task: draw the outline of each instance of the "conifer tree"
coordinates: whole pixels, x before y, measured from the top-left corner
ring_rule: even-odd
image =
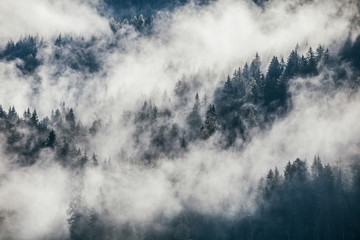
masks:
[[[54,130],[52,129],[49,134],[47,141],[46,146],[53,148],[56,140],[56,135]]]
[[[75,116],[72,108],[70,108],[69,112],[66,114],[65,119],[68,123],[71,129],[74,129],[76,125],[75,118]]]
[[[206,139],[210,137],[217,129],[217,114],[216,114],[214,105],[209,104],[206,114],[206,118],[202,128],[201,134],[203,139]]]
[[[316,75],[317,73],[317,64],[315,55],[311,47],[310,47],[307,54],[307,73],[311,75]]]
[[[192,110],[188,116],[187,118],[187,122],[189,126],[190,127],[189,132],[190,139],[195,139],[201,127],[202,119],[201,120],[200,109],[200,102],[198,93],[196,93],[195,100]]]
[[[39,125],[39,121],[37,113],[35,109],[34,110],[31,116],[30,120],[33,126],[36,127]]]
[[[0,105],[0,118],[6,118],[6,113],[3,109],[2,105]]]
[[[267,72],[265,86],[264,93],[264,97],[265,105],[269,105],[272,102],[278,99],[277,82],[282,73],[280,64],[277,57],[273,57]]]

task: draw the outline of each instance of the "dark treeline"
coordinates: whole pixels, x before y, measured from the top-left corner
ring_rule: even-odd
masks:
[[[359,227],[360,221],[360,209],[358,205],[359,200],[359,183],[360,171],[358,163],[352,166],[352,170],[346,169],[342,169],[340,165],[330,166],[329,164],[323,165],[319,156],[316,156],[309,167],[306,161],[297,159],[293,162],[288,162],[283,173],[279,173],[278,169],[270,170],[266,177],[260,181],[258,191],[257,206],[257,210],[254,215],[242,220],[235,226],[236,232],[235,234],[236,238],[252,237],[252,239],[358,239],[360,235]]]
[[[250,212],[245,209],[236,217],[229,217],[214,215],[200,214],[190,209],[185,210],[175,218],[171,219],[160,217],[156,218],[153,225],[162,224],[161,230],[150,227],[145,228],[132,222],[117,226],[109,219],[105,209],[97,210],[80,207],[82,202],[78,199],[73,201],[69,209],[70,215],[68,221],[72,239],[172,239],[177,240],[204,239],[208,240],[215,239],[229,240],[234,239],[348,239],[358,239],[360,235],[359,225],[360,221],[360,168],[358,164],[352,166],[352,169],[342,168],[338,165],[323,165],[320,159],[317,155],[309,167],[306,161],[297,159],[293,162],[289,162],[282,173],[276,168],[268,173],[260,182],[256,191],[255,206],[255,212]]]
[[[269,127],[275,119],[285,117],[292,108],[292,100],[290,88],[296,78],[306,78],[318,76],[322,72],[332,72],[334,79],[334,84],[329,86],[324,83],[322,87],[330,91],[345,86],[358,87],[358,75],[347,78],[346,64],[338,56],[330,55],[329,50],[320,45],[315,51],[310,47],[305,56],[299,54],[297,49],[293,50],[286,60],[273,57],[266,73],[261,72],[261,57],[257,54],[250,64],[246,63],[243,67],[235,70],[232,76],[228,76],[224,83],[216,89],[214,93],[208,93],[214,96],[211,102],[206,95],[200,96],[196,91],[201,89],[201,84],[195,81],[179,80],[176,84],[174,92],[175,96],[173,109],[166,108],[160,109],[149,101],[145,101],[140,109],[133,111],[137,131],[134,135],[138,143],[142,136],[150,136],[149,151],[144,155],[147,160],[156,158],[162,154],[172,158],[186,149],[192,142],[207,140],[217,132],[220,136],[217,141],[220,146],[224,148],[232,146],[240,139],[244,142],[251,141],[251,130],[256,129],[261,130]],[[188,112],[185,126],[176,123],[172,117],[174,111],[183,111]],[[184,107],[189,105],[193,105],[191,109]]]
[[[79,144],[83,146],[87,141],[87,138],[96,132],[97,121],[89,128],[84,127],[81,123],[76,121],[75,115],[72,108],[67,108],[63,105],[61,110],[57,109],[53,111],[50,117],[46,117],[40,120],[37,114],[36,110],[30,111],[30,109],[25,110],[22,116],[17,113],[15,107],[11,107],[6,112],[0,104],[0,131],[5,138],[4,146],[6,153],[17,156],[15,163],[21,166],[30,166],[40,159],[40,155],[41,151],[48,150],[47,154],[53,155],[53,159],[65,167],[76,168],[82,168],[86,163],[98,165],[97,157],[95,153],[91,156],[87,155],[86,149],[82,151],[78,146]]]
[[[320,45],[315,51],[310,47],[306,55],[307,56],[299,55],[297,49],[293,50],[288,57],[286,61],[275,56],[272,59],[265,75],[261,71],[261,61],[258,53],[250,64],[245,64],[242,69],[235,70],[233,76],[228,76],[222,88],[219,88],[215,94],[215,105],[218,115],[218,122],[221,128],[226,134],[226,144],[230,145],[239,137],[246,139],[248,134],[248,130],[254,127],[263,127],[266,123],[270,122],[276,117],[282,116],[291,109],[291,98],[289,89],[291,79],[298,77],[309,77],[316,76],[321,70],[330,66],[330,56],[329,51]]]
[[[127,26],[131,26],[135,28],[139,33],[146,34],[151,34],[154,20],[156,16],[152,14],[146,17],[144,17],[141,13],[138,17],[137,15],[127,18],[114,17],[110,19],[109,23],[111,30],[115,33],[121,29],[122,28]]]
[[[101,60],[96,57],[95,49],[95,45],[98,39],[93,38],[89,40],[86,40],[82,37],[74,37],[67,35],[61,35],[61,34],[50,43],[46,43],[37,36],[28,36],[21,39],[14,43],[13,41],[9,41],[5,47],[0,53],[0,60],[7,61],[22,60],[16,63],[17,68],[24,74],[36,74],[36,69],[44,63],[38,53],[40,49],[50,44],[53,48],[53,53],[50,60],[52,64],[55,64],[58,68],[59,73],[63,72],[66,67],[77,71],[90,72],[90,73],[99,71],[101,66]]]
[[[340,58],[346,61],[349,61],[356,70],[359,71],[360,67],[360,36],[357,36],[357,37],[354,42],[351,40],[351,36],[348,36],[348,37],[343,47],[340,52]]]
[[[184,4],[189,1],[187,0],[173,0],[169,1],[165,0],[152,0],[148,1],[142,0],[104,0],[105,4],[107,5],[107,9],[112,9],[112,14],[117,15],[128,17],[129,17],[129,14],[137,13],[144,14],[150,14],[160,10],[167,9],[171,9]]]
[[[89,72],[91,73],[99,71],[101,67],[101,60],[97,58],[95,51],[95,45],[98,39],[93,38],[89,40],[85,40],[81,37],[63,36],[61,34],[53,41],[54,49],[53,60],[57,66],[62,67],[59,71],[60,73],[66,67],[70,68],[77,71]]]
[[[310,47],[305,55],[300,55],[297,48],[292,51],[286,59],[273,57],[266,71],[262,72],[260,55],[256,54],[254,59],[229,75],[215,91],[201,96],[196,91],[201,91],[202,85],[195,79],[182,79],[177,82],[174,89],[174,99],[165,99],[165,101],[173,102],[172,106],[158,108],[151,100],[145,101],[139,109],[131,109],[124,114],[124,122],[130,121],[137,127],[133,134],[134,148],[140,148],[137,157],[140,161],[150,163],[163,155],[172,158],[180,156],[192,142],[205,141],[215,134],[217,143],[221,148],[228,148],[240,141],[248,143],[251,139],[251,130],[256,129],[261,130],[270,127],[274,120],[285,116],[292,108],[292,100],[290,88],[296,78],[314,77],[322,73],[328,74],[330,71],[335,84],[321,86],[329,91],[344,86],[356,88],[358,84],[358,69],[356,63],[357,57],[350,53],[359,49],[358,39],[353,43],[347,41],[339,55],[330,54],[329,50],[320,45],[314,50]],[[57,149],[64,145],[64,135],[67,142],[73,141],[65,137],[80,139],[78,144],[85,145],[80,140],[85,140],[90,128],[102,128],[100,120],[95,121],[93,126],[84,127],[81,123],[70,122],[68,115],[74,115],[73,111],[69,114],[65,109],[55,111],[52,115],[35,124],[36,120],[30,121],[35,113],[25,112],[23,118],[19,118],[13,106],[7,113],[2,109],[3,126],[2,131],[6,131],[9,139],[9,149],[16,146],[15,142],[26,141],[16,133],[18,127],[29,128],[28,144],[32,149],[12,151],[29,152],[35,156],[46,139],[52,128],[57,136]],[[53,59],[59,66],[68,67],[76,71],[95,72],[102,68],[101,60],[97,60],[91,41],[96,42],[96,38],[89,42],[81,38],[75,38],[59,35],[54,41],[54,52]],[[7,62],[15,58],[25,59],[25,63],[20,68],[31,65],[31,59],[36,59],[37,46],[42,42],[33,37],[26,37],[15,44],[10,42],[0,54]],[[180,111],[186,113],[185,126],[173,117]],[[28,162],[34,163],[36,157]],[[58,75],[63,71],[59,68]],[[350,65],[351,73],[347,70]],[[214,96],[210,100],[207,96]],[[34,71],[35,64],[30,72]],[[30,145],[32,141],[38,142]],[[40,64],[41,60],[35,60]]]
[[[307,162],[299,159],[288,163],[282,173],[276,168],[272,170],[260,181],[256,195],[256,212],[247,215],[243,213],[239,219],[227,219],[214,216],[199,216],[199,214],[188,212],[179,216],[172,227],[174,236],[167,236],[162,239],[358,239],[360,235],[359,225],[360,221],[360,208],[358,204],[360,199],[360,169],[358,164],[353,165],[351,170],[342,168],[338,165],[332,166],[328,164],[323,165],[318,155],[309,167]]]
[[[29,36],[19,40],[15,44],[12,40],[8,42],[5,48],[2,52],[0,50],[0,60],[12,61],[18,59],[22,60],[22,63],[16,65],[24,74],[34,73],[32,72],[42,63],[37,56],[38,49],[42,43],[38,38],[39,37]]]
[[[171,10],[177,7],[183,6],[185,4],[190,2],[190,0],[104,0],[106,7],[100,8],[99,7],[99,11],[102,12],[106,9],[111,9],[111,15],[119,17],[130,17],[137,14],[141,14],[147,16],[162,10]],[[210,4],[218,0],[194,0],[192,2],[201,6]],[[269,0],[251,0],[259,6],[263,6]]]
[[[173,10],[174,8],[182,6],[191,1],[189,0],[104,0],[106,7],[102,9],[101,7],[99,10],[101,13],[105,8],[109,13],[109,8],[112,16],[123,18],[130,18],[134,16],[140,14],[145,16],[149,16],[159,11],[168,10]],[[200,5],[206,5],[217,0],[195,0],[194,3]],[[261,0],[259,3],[265,1]]]
[[[160,11],[168,10],[172,10],[175,8],[180,7],[190,2],[189,0],[171,0],[173,1],[165,0],[130,0],[104,0],[106,7],[103,9],[107,9],[107,15],[111,15],[110,26],[114,33],[118,31],[122,27],[125,25],[130,25],[134,27],[139,32],[147,34],[151,34],[153,20],[156,18]],[[205,6],[218,0],[194,0],[193,3],[199,6]],[[268,0],[252,0],[257,6],[263,7]],[[103,12],[100,6],[99,11]]]

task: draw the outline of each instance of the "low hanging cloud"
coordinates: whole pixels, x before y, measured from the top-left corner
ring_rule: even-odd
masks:
[[[84,206],[95,209],[104,208],[111,209],[110,218],[119,224],[129,222],[141,224],[149,224],[158,216],[165,216],[171,218],[186,208],[191,209],[207,214],[218,214],[230,217],[236,216],[240,210],[251,208],[252,190],[261,176],[265,175],[267,171],[277,165],[280,171],[287,161],[300,157],[310,161],[315,154],[319,154],[325,162],[334,162],[348,159],[359,154],[358,146],[360,129],[355,122],[359,114],[359,92],[349,93],[345,91],[329,94],[310,89],[305,89],[296,94],[294,101],[294,110],[284,119],[280,119],[267,131],[254,135],[243,152],[236,149],[220,150],[215,145],[201,144],[194,145],[182,158],[171,160],[161,159],[155,168],[146,168],[130,164],[132,162],[112,160],[113,169],[104,171],[100,168],[90,168],[86,170],[83,180],[84,187],[81,191]],[[79,180],[69,176],[66,170],[47,162],[42,162],[28,169],[12,169],[5,165],[6,172],[2,172],[2,184],[0,189],[2,213],[7,215],[6,223],[2,222],[3,236],[15,236],[19,239],[36,239],[52,233],[53,229],[60,229],[57,234],[66,236],[66,211],[74,188]],[[312,83],[318,79],[305,79]]]
[[[203,75],[209,70],[218,74],[212,79],[200,79],[210,88],[214,88],[224,74],[228,74],[254,57],[257,51],[263,59],[265,68],[273,55],[287,56],[297,43],[305,49],[310,46],[317,47],[319,43],[329,46],[343,41],[349,33],[350,19],[355,13],[350,4],[339,5],[338,1],[317,1],[299,6],[281,1],[270,3],[264,12],[256,6],[246,1],[219,1],[211,5],[202,8],[189,4],[159,18],[154,27],[157,34],[149,38],[147,37],[138,39],[138,44],[125,55],[115,53],[110,59],[108,73],[108,88],[112,90],[109,95],[119,97],[127,106],[134,90],[138,93],[148,95],[154,92],[154,88],[159,89],[155,93],[165,90],[171,92],[175,82],[185,74],[191,76],[199,73]]]
[[[37,35],[44,38],[48,38],[61,33],[65,33],[76,34],[86,36],[90,36],[96,34],[105,34],[110,32],[107,19],[100,16],[96,10],[97,1],[91,0],[86,1],[76,0],[55,1],[49,0],[22,0],[18,1],[4,0],[0,7],[0,43],[4,44],[11,39],[15,41],[21,37],[28,35]]]
[[[141,224],[149,224],[158,216],[174,217],[185,208],[208,214],[216,214],[233,217],[246,208],[252,208],[252,191],[259,179],[271,168],[278,166],[280,170],[286,163],[298,157],[310,160],[317,153],[327,162],[334,162],[352,158],[358,154],[360,128],[356,122],[360,115],[360,92],[345,89],[325,93],[313,86],[323,81],[324,75],[305,79],[294,79],[292,85],[293,109],[285,118],[277,119],[272,127],[262,132],[253,132],[251,141],[241,148],[218,149],[216,135],[207,142],[196,142],[180,157],[173,159],[162,157],[150,168],[131,162],[137,153],[131,138],[135,127],[131,122],[123,122],[124,110],[131,110],[139,105],[139,99],[151,99],[157,104],[161,104],[165,90],[172,99],[174,85],[178,79],[196,78],[203,87],[201,95],[207,94],[210,98],[225,76],[252,59],[257,51],[262,58],[264,72],[273,54],[286,58],[298,42],[302,54],[310,46],[325,45],[335,54],[351,30],[356,34],[358,30],[351,25],[356,14],[355,1],[318,0],[312,1],[268,1],[263,9],[248,1],[222,0],[201,7],[193,3],[159,14],[154,23],[152,35],[139,34],[131,26],[125,26],[116,33],[110,31],[108,20],[95,10],[98,1],[40,1],[8,1],[0,7],[0,41],[3,47],[9,39],[15,40],[26,34],[38,34],[45,42],[38,53],[43,62],[34,75],[23,75],[16,67],[16,62],[0,62],[0,102],[6,109],[13,104],[20,111],[30,106],[37,109],[41,116],[47,115],[64,101],[75,110],[77,118],[88,125],[99,116],[109,122],[108,127],[103,129],[83,148],[89,148],[103,158],[111,158],[113,169],[87,168],[82,177],[73,177],[69,171],[51,162],[51,154],[43,153],[38,163],[26,169],[18,168],[10,163],[15,156],[7,156],[1,148],[0,175],[0,217],[0,238],[19,239],[45,239],[50,236],[68,237],[67,210],[76,190],[74,186],[83,185],[80,194],[84,206],[102,211],[101,208],[111,209],[110,216],[115,223],[135,222]],[[54,49],[51,43],[60,33],[97,39],[91,50],[101,63],[101,69],[96,72],[80,71],[65,67],[60,70],[53,59]],[[172,118],[174,122],[183,120],[182,112]],[[0,136],[0,144],[5,145],[4,140]],[[125,148],[127,157],[121,155]],[[111,44],[117,46],[108,50]]]
[[[255,134],[243,151],[235,147],[225,150],[221,150],[214,144],[200,143],[193,145],[183,157],[173,160],[161,159],[155,168],[136,168],[123,161],[116,163],[117,170],[111,172],[108,180],[100,179],[97,183],[104,184],[103,192],[111,207],[114,211],[114,218],[120,221],[132,220],[139,221],[152,221],[154,216],[164,215],[170,217],[177,214],[184,208],[191,209],[208,214],[216,214],[234,217],[241,210],[252,208],[252,191],[262,176],[266,175],[270,168],[278,167],[281,174],[286,163],[297,158],[306,159],[310,166],[314,155],[320,155],[324,162],[336,164],[346,169],[353,159],[359,156],[359,138],[360,128],[356,122],[360,115],[359,104],[360,93],[356,91],[351,93],[345,89],[337,92],[327,93],[309,88],[294,92],[294,109],[287,117],[276,121],[272,128]],[[299,79],[296,83],[301,84],[318,82],[317,78]],[[123,205],[127,210],[119,215]],[[117,203],[122,203],[120,207],[116,207]],[[156,185],[156,190],[152,190]]]
[[[63,13],[65,19],[50,25],[53,21],[37,20],[42,16],[34,18],[34,22],[28,21],[29,29],[38,28],[30,33],[44,37],[45,42],[51,40],[60,33],[90,36],[94,36],[100,39],[93,48],[95,57],[104,61],[100,72],[86,77],[87,83],[82,82],[84,75],[65,70],[57,82],[53,80],[54,63],[50,61],[54,52],[50,45],[38,54],[45,62],[38,70],[41,80],[40,90],[36,96],[20,96],[28,100],[14,107],[22,109],[26,104],[39,109],[40,114],[45,115],[65,100],[68,106],[76,106],[80,116],[84,116],[83,121],[87,121],[89,115],[104,110],[118,117],[123,110],[134,106],[134,96],[144,96],[160,103],[162,99],[156,96],[161,96],[165,90],[171,95],[176,81],[185,76],[197,76],[206,87],[209,96],[225,74],[230,74],[236,69],[252,59],[257,51],[263,59],[263,70],[265,70],[271,57],[275,55],[286,57],[298,43],[302,52],[310,46],[315,48],[319,43],[336,50],[349,33],[351,22],[357,10],[350,1],[314,1],[299,5],[299,2],[289,3],[285,1],[272,1],[266,4],[265,10],[248,1],[231,1],[225,0],[215,2],[207,6],[200,7],[191,3],[176,9],[172,12],[165,12],[156,18],[154,24],[154,34],[147,36],[137,34],[133,28],[124,28],[114,36],[108,33],[110,29],[107,20],[96,13],[87,2],[57,3],[41,1],[43,7],[59,14]],[[17,39],[16,32],[9,30],[22,26],[18,21],[28,18],[14,17],[3,21],[5,34],[2,35],[5,40]],[[106,45],[115,42],[115,37],[120,38],[117,48],[107,52]],[[58,94],[49,97],[49,87],[55,89]],[[10,3],[2,10],[9,14],[8,8],[16,3]],[[62,32],[62,26],[55,25],[62,23],[67,30]],[[76,20],[65,21],[68,15]],[[20,15],[20,6],[18,11],[14,11],[13,15]],[[6,95],[19,96],[14,91]],[[82,20],[81,24],[76,24],[77,17]],[[94,106],[92,113],[88,113],[90,106]],[[89,14],[80,14],[75,11],[83,11]],[[209,78],[208,72],[216,73]],[[19,81],[15,76],[10,81]],[[25,29],[21,28],[19,32],[24,33]],[[48,102],[45,106],[39,102]],[[69,7],[72,11],[64,11]],[[1,98],[2,103],[6,100]]]

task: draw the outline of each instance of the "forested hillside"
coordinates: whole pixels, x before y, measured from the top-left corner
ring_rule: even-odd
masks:
[[[59,4],[45,0],[27,6],[39,15],[32,20],[21,14],[24,6],[9,2],[0,11],[9,21],[0,24],[0,78],[0,239],[182,239],[360,239],[360,126],[358,122],[360,115],[360,59],[359,2],[350,0],[278,1],[117,1],[109,0],[65,1]],[[10,17],[10,9],[19,9]]]

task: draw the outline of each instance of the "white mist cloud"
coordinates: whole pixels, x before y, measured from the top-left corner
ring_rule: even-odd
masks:
[[[89,116],[89,111],[93,111],[102,116],[108,117],[110,112],[115,122],[121,118],[124,110],[132,109],[138,104],[137,100],[140,96],[151,97],[154,103],[162,102],[162,94],[165,90],[172,95],[175,82],[185,76],[190,77],[195,76],[206,88],[206,95],[211,98],[215,88],[223,78],[224,74],[232,74],[233,70],[250,60],[258,50],[266,68],[269,59],[275,54],[286,57],[297,43],[302,44],[303,51],[309,46],[316,47],[319,43],[331,46],[334,52],[348,34],[350,19],[354,12],[345,2],[341,5],[336,1],[317,1],[292,8],[292,4],[281,1],[275,1],[269,4],[264,12],[254,5],[244,1],[220,1],[203,8],[196,7],[190,4],[178,9],[173,13],[164,14],[155,24],[156,34],[150,37],[133,35],[125,43],[125,51],[116,51],[105,59],[105,66],[106,76],[99,78],[95,77],[85,92],[91,90],[86,100],[81,96],[75,95],[79,100],[68,105],[76,105],[80,115]],[[120,124],[104,134],[105,137],[95,142],[104,141],[103,148],[116,150],[111,152],[111,156],[116,156],[122,147],[126,149],[132,146],[128,143],[129,129]],[[75,99],[72,95],[65,93],[66,99]],[[96,152],[104,152],[100,147]],[[177,116],[181,119],[185,116]],[[95,88],[96,94],[92,93]],[[213,74],[208,74],[210,70]]]
[[[356,122],[360,115],[360,92],[356,91],[351,93],[347,90],[328,93],[309,87],[304,87],[299,91],[294,92],[294,110],[285,118],[277,120],[271,129],[255,134],[243,151],[234,147],[227,150],[219,150],[216,144],[202,143],[194,144],[184,156],[174,160],[160,159],[154,168],[140,168],[123,161],[113,161],[116,170],[111,171],[107,180],[101,179],[102,189],[110,207],[113,211],[113,218],[123,222],[127,220],[138,222],[150,222],[158,215],[170,217],[178,213],[184,208],[191,209],[208,214],[216,214],[233,217],[241,210],[252,210],[253,191],[260,178],[265,176],[270,168],[277,166],[281,174],[287,161],[293,161],[297,158],[307,159],[309,167],[315,155],[319,155],[325,163],[341,164],[346,168],[353,157],[359,156],[359,141],[360,128]],[[308,79],[299,79],[296,83],[304,86],[319,81],[318,77]],[[98,179],[93,176],[89,179]]]
[[[116,53],[110,60],[111,66],[108,70],[108,86],[111,91],[110,95],[116,94],[126,106],[134,92],[150,95],[155,87],[171,91],[176,81],[184,75],[203,73],[210,69],[218,73],[216,83],[223,73],[227,74],[254,57],[257,51],[264,60],[265,65],[274,54],[286,57],[289,53],[298,43],[305,48],[309,46],[317,47],[321,43],[327,46],[345,39],[349,30],[349,20],[355,12],[345,4],[341,6],[335,1],[318,1],[298,7],[290,11],[288,2],[280,1],[270,4],[265,12],[249,2],[243,1],[219,1],[209,6],[200,8],[190,4],[178,9],[173,13],[166,14],[155,23],[155,28],[158,32],[155,36],[148,38],[140,38],[137,45],[125,55]],[[214,79],[202,79],[208,84],[212,83]],[[343,14],[337,14],[344,7]]]
[[[39,4],[49,12],[54,11],[61,17],[61,21],[44,21],[40,15],[27,22],[31,27],[24,27],[19,21],[26,18],[18,17],[25,8],[20,6],[15,9],[12,17],[3,22],[5,35],[16,33],[17,27],[22,34],[31,28],[39,29],[39,37],[46,36],[45,41],[61,32],[89,36],[94,35],[102,39],[94,48],[96,57],[102,60],[104,64],[100,73],[87,76],[86,84],[82,81],[84,76],[65,69],[58,82],[54,81],[51,57],[53,53],[51,48],[40,51],[39,55],[44,61],[44,65],[39,68],[39,74],[42,80],[39,93],[36,97],[23,95],[20,97],[27,99],[19,108],[26,104],[37,108],[41,115],[47,115],[52,108],[65,100],[68,106],[77,106],[77,111],[82,121],[87,121],[95,112],[103,115],[110,112],[118,119],[123,110],[134,107],[134,96],[152,97],[154,102],[161,102],[161,97],[164,91],[172,93],[175,82],[183,77],[196,75],[207,87],[209,96],[225,74],[230,74],[237,68],[253,58],[257,51],[262,56],[264,71],[272,55],[287,56],[298,42],[304,50],[309,46],[315,47],[321,43],[336,50],[337,44],[347,37],[351,20],[357,10],[346,2],[317,0],[300,6],[284,1],[271,1],[265,11],[247,1],[218,1],[208,6],[200,7],[190,3],[171,12],[160,14],[154,24],[155,34],[148,36],[138,35],[130,28],[119,31],[118,36],[121,40],[117,42],[119,48],[108,52],[104,46],[108,42],[114,42],[114,38],[98,29],[108,29],[108,24],[104,18],[97,15],[93,9],[81,1],[56,3],[43,0]],[[2,10],[9,15],[9,8],[16,3],[11,2]],[[19,96],[18,92],[8,91],[8,95]],[[215,73],[210,76],[206,75],[209,71]],[[11,77],[12,82],[18,81],[15,77]],[[76,24],[77,18],[81,20],[81,24]],[[81,14],[75,11],[83,11],[87,14]],[[71,16],[76,19],[67,21]]]
[[[51,37],[60,33],[65,33],[78,34],[86,36],[97,34],[105,34],[110,32],[108,23],[106,19],[98,15],[94,6],[97,2],[93,1],[69,0],[62,1],[44,0],[19,0],[15,1],[7,0],[2,0],[0,8],[0,43],[4,44],[11,39],[15,41],[20,37],[30,34],[31,35],[38,35],[46,38]],[[91,2],[93,6],[90,5]]]
[[[273,54],[286,57],[298,42],[303,50],[309,46],[315,47],[321,43],[335,51],[348,34],[351,18],[356,12],[348,2],[317,0],[299,6],[283,1],[270,1],[264,11],[247,1],[219,1],[208,6],[200,7],[190,4],[165,13],[154,22],[155,34],[150,36],[139,35],[130,28],[115,36],[123,40],[116,42],[109,33],[107,20],[97,14],[91,6],[81,1],[6,1],[0,8],[0,34],[4,43],[11,38],[16,39],[21,35],[36,34],[48,41],[60,33],[90,36],[94,35],[102,40],[94,47],[97,58],[103,59],[103,69],[98,73],[85,74],[66,68],[57,79],[54,75],[56,65],[50,60],[53,53],[51,47],[44,47],[39,54],[45,63],[36,72],[42,81],[36,85],[38,92],[35,96],[30,84],[35,81],[31,76],[25,77],[18,73],[13,63],[0,62],[0,103],[7,107],[13,104],[20,112],[29,106],[36,107],[43,117],[65,100],[67,106],[75,108],[77,118],[87,123],[97,116],[112,120],[108,128],[90,141],[91,149],[103,157],[110,156],[115,167],[109,172],[88,168],[84,176],[83,203],[90,208],[103,204],[110,209],[112,218],[119,222],[150,222],[153,218],[162,214],[169,217],[180,212],[186,206],[204,213],[219,213],[232,216],[243,206],[251,206],[249,191],[259,179],[272,167],[277,165],[281,170],[286,162],[297,157],[311,159],[317,153],[328,162],[358,154],[358,138],[360,130],[356,121],[360,118],[359,93],[349,95],[346,91],[330,94],[306,88],[294,91],[294,110],[284,119],[279,119],[272,128],[262,133],[256,133],[243,151],[235,148],[221,151],[212,143],[194,144],[182,158],[171,160],[162,158],[154,168],[144,168],[126,162],[118,156],[124,148],[131,157],[137,154],[131,139],[134,127],[130,122],[125,126],[121,119],[124,110],[133,109],[139,98],[151,98],[157,103],[161,102],[165,89],[172,97],[172,90],[176,81],[184,76],[195,76],[206,86],[208,98],[224,76],[251,59],[258,51],[264,62],[264,70]],[[0,222],[1,237],[13,236],[17,239],[36,239],[52,234],[52,230],[59,229],[58,235],[66,234],[66,211],[71,197],[68,171],[56,166],[42,162],[27,169],[14,169],[5,163],[9,156],[1,156],[0,167],[0,216],[5,216],[5,221]],[[107,52],[104,47],[109,41],[117,43],[118,49]],[[297,81],[318,81],[317,78]],[[180,120],[185,116],[176,116],[174,120]]]
[[[293,161],[298,157],[302,159],[307,159],[309,164],[311,164],[314,156],[319,154],[326,162],[335,163],[345,160],[345,165],[351,162],[351,159],[359,155],[359,141],[358,136],[360,129],[356,124],[356,120],[359,116],[359,99],[360,95],[358,91],[350,93],[349,90],[340,90],[335,93],[324,93],[320,90],[315,90],[308,87],[304,87],[307,84],[312,84],[317,83],[319,79],[312,78],[310,79],[300,79],[296,83],[304,86],[301,90],[297,90],[293,89],[293,94],[294,108],[286,118],[278,120],[268,132],[260,134],[253,139],[242,154],[243,158],[248,162],[251,170],[251,175],[264,174],[269,168],[277,166],[282,168],[289,161]],[[252,164],[256,158],[259,164]]]
[[[7,166],[7,172],[1,172],[0,197],[0,212],[1,216],[0,227],[0,239],[32,239],[61,238],[68,235],[68,231],[66,219],[67,219],[66,211],[68,208],[69,199],[67,199],[68,193],[70,186],[67,172],[59,166],[55,166],[51,164],[42,163],[41,165],[30,167],[32,168],[18,168]]]
[[[4,108],[5,111],[8,108],[13,105],[22,109],[26,109],[29,105],[29,101],[31,98],[31,85],[26,77],[20,77],[20,71],[16,69],[15,63],[10,63],[0,62],[0,94],[1,104]]]

